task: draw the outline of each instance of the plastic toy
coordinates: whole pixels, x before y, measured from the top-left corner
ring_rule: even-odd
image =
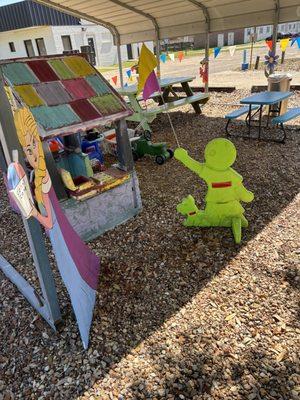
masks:
[[[155,143],[155,144],[143,137],[142,137],[137,140],[131,143],[133,155],[134,160],[136,161],[140,158],[147,154],[151,156],[155,156],[155,160],[157,164],[162,165],[168,159],[173,157],[173,152],[171,149],[167,149],[166,143],[162,142],[163,143]]]
[[[188,155],[187,151],[182,148],[175,149],[175,158],[183,163],[188,168],[195,173],[206,182],[208,189],[205,200],[206,204],[205,210],[199,210],[196,205],[194,198],[190,195],[184,199],[177,207],[177,211],[186,217],[183,223],[186,226],[210,227],[212,226],[231,227],[236,244],[241,242],[241,227],[248,227],[248,222],[244,215],[244,210],[239,201],[250,202],[254,199],[254,195],[243,186],[243,178],[234,169],[230,168],[233,164],[236,158],[236,149],[233,143],[227,139],[219,138],[213,140],[208,143],[205,149],[205,162],[201,163],[195,160]]]
[[[100,143],[104,138],[103,134],[102,137],[91,141],[85,138],[82,140],[81,144],[81,148],[84,153],[88,154],[90,160],[95,159],[97,159],[100,163],[102,165],[104,164],[104,160],[102,152],[100,147]]]

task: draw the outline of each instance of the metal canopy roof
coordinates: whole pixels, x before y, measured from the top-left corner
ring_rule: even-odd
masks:
[[[214,32],[240,28],[292,21],[300,17],[300,9],[299,0],[200,0],[95,0],[35,0],[35,1],[49,6],[73,15],[107,27],[113,34],[117,43],[123,44],[198,34],[208,32]]]

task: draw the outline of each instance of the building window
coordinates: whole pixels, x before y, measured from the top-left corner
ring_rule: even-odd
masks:
[[[270,31],[270,26],[267,26],[266,32],[269,33]]]
[[[63,45],[63,50],[66,51],[72,51],[72,46],[71,39],[69,35],[63,35],[65,36],[61,36]]]
[[[259,33],[262,34],[263,32],[263,27],[260,27],[259,29]]]
[[[9,47],[11,52],[16,52],[16,51],[15,47],[14,42],[9,42]]]
[[[47,55],[46,47],[45,46],[44,39],[42,38],[38,38],[34,41],[36,41],[36,45],[38,50],[38,54],[41,56]]]
[[[35,55],[35,54],[32,42],[31,40],[25,40],[24,43],[26,51],[28,57],[34,57]]]

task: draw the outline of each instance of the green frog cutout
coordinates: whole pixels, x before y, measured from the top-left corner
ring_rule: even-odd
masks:
[[[204,152],[205,162],[201,163],[190,157],[185,149],[179,148],[175,150],[174,157],[185,165],[189,169],[194,172],[202,179],[206,182],[208,189],[205,199],[206,205],[204,210],[199,210],[195,203],[194,198],[190,195],[182,200],[182,201],[177,207],[177,211],[186,217],[183,223],[186,226],[213,227],[211,226],[231,227],[236,244],[241,242],[241,233],[242,227],[248,227],[248,222],[244,215],[245,211],[240,202],[250,202],[254,199],[254,195],[243,186],[243,178],[231,167],[235,161],[236,157],[236,149],[233,143],[227,139],[221,138],[217,138],[209,142],[206,147]]]

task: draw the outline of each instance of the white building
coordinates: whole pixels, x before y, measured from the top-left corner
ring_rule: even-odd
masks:
[[[77,50],[80,51],[82,46],[89,45],[92,51],[95,55],[95,64],[98,66],[109,66],[117,63],[117,49],[113,42],[113,37],[109,31],[105,28],[67,15],[54,10],[49,11],[49,8],[28,0],[23,2],[1,7],[0,8],[0,59],[8,59],[24,57],[32,57],[42,55],[48,55],[61,54],[65,51]],[[121,45],[121,52],[122,60],[137,59],[139,55],[139,49],[141,45],[137,44],[131,45]],[[153,42],[147,44],[150,49],[153,49]],[[28,15],[32,17],[28,22]]]
[[[272,35],[273,31],[273,26],[271,25],[267,25],[265,26],[261,26],[254,28],[255,27],[247,28],[244,31],[244,42],[246,43],[250,41],[250,37],[251,33],[256,33],[256,39],[257,41],[266,39],[268,37]],[[300,33],[300,20],[295,22],[283,23],[278,25],[278,33],[285,34],[289,33],[291,34],[295,34]]]

